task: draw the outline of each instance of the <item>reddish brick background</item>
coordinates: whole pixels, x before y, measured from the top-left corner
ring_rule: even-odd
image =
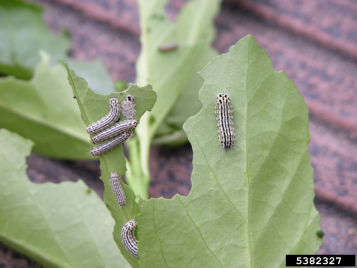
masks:
[[[322,217],[321,225],[325,233],[324,241],[319,254],[357,254],[357,2],[350,0],[297,0],[293,1],[275,0],[253,0],[249,1],[227,0],[223,5],[220,15],[216,18],[217,36],[214,46],[219,52],[227,52],[229,47],[247,34],[252,34],[267,53],[271,56],[275,70],[284,70],[297,86],[304,98],[310,111],[310,129],[312,137],[309,148],[315,173],[316,193],[315,203]],[[130,82],[135,82],[135,62],[140,51],[137,3],[133,0],[38,0],[46,9],[44,19],[54,32],[66,27],[71,30],[73,44],[71,54],[75,59],[102,59],[109,70],[113,79],[124,79]],[[149,193],[153,197],[163,196],[170,199],[176,192],[187,196],[191,188],[190,177],[192,166],[192,153],[189,145],[185,145],[171,150],[153,146],[150,158],[150,169],[152,176]],[[28,158],[28,174],[33,181],[40,182],[49,180],[54,182],[82,179],[101,196],[104,188],[98,178],[100,174],[98,161],[83,162],[57,161],[34,155]],[[39,267],[32,262],[2,245],[0,249],[0,267]],[[174,19],[184,0],[171,0],[167,8],[170,18]]]

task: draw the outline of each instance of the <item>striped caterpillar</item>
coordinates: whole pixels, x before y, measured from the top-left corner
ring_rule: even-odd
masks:
[[[122,241],[125,247],[130,253],[131,254],[137,258],[138,258],[138,252],[137,254],[138,248],[138,241],[135,237],[134,233],[137,223],[134,219],[133,219],[126,223],[122,229],[121,234]]]
[[[126,197],[121,185],[120,181],[116,172],[112,172],[110,178],[111,187],[117,200],[117,202],[120,206],[124,206],[126,203]]]
[[[227,94],[219,93],[216,98],[216,118],[218,122],[218,124],[219,140],[223,148],[228,149],[234,146],[235,136],[233,124],[232,118],[233,119],[232,112],[230,104],[230,98]]]
[[[122,114],[129,120],[133,119],[134,115],[136,114],[134,101],[134,97],[131,95],[127,95],[126,100],[122,102],[121,107],[122,105]]]
[[[121,109],[120,108],[120,104],[117,98],[113,97],[109,100],[110,109],[109,113],[104,117],[96,122],[93,123],[87,127],[86,131],[90,134],[98,132],[110,126],[116,122],[119,118]]]
[[[92,155],[93,156],[98,156],[112,149],[122,143],[129,138],[131,134],[130,131],[129,131],[122,133],[110,140],[104,142],[94,147],[90,152]]]
[[[116,136],[120,134],[121,133],[126,132],[132,129],[136,128],[137,124],[138,124],[136,120],[134,119],[130,119],[132,120],[128,120],[122,121],[101,132],[92,138],[93,143],[98,143],[102,141]]]

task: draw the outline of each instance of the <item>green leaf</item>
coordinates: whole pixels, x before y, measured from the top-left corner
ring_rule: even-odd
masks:
[[[151,86],[139,87],[130,83],[128,89],[122,92],[118,92],[107,95],[101,95],[94,92],[89,88],[87,82],[82,78],[76,75],[67,65],[68,79],[71,85],[81,111],[82,118],[86,125],[93,123],[105,116],[109,110],[108,100],[114,95],[120,102],[124,100],[127,94],[134,95],[136,114],[134,117],[139,123],[140,118],[144,113],[152,108],[156,100],[156,95]],[[120,178],[125,174],[126,168],[126,163],[122,146],[118,146],[112,150],[100,156],[101,179],[105,185],[104,199],[116,223],[114,230],[114,238],[123,255],[133,267],[138,267],[138,260],[127,251],[122,243],[120,235],[122,227],[131,219],[137,219],[139,214],[138,205],[135,201],[135,196],[130,187],[122,183],[123,188],[126,196],[127,204],[122,207],[118,206],[117,202],[110,185],[110,172],[116,172]],[[121,120],[125,120],[121,114]]]
[[[76,70],[77,74],[85,79],[88,83],[91,88],[96,92],[100,94],[108,94],[116,91],[114,85],[106,68],[100,60],[96,60],[91,62],[87,61],[76,61],[67,59],[67,63],[71,68]]]
[[[205,67],[201,74],[205,81],[200,93],[203,109],[185,123],[184,128],[192,145],[194,158],[193,162],[192,189],[188,197],[176,195],[170,200],[162,199],[140,200],[139,235],[139,250],[140,266],[146,267],[285,267],[285,254],[312,254],[318,251],[322,241],[315,233],[322,228],[319,226],[320,218],[313,204],[314,195],[313,174],[307,147],[310,138],[308,127],[308,110],[295,85],[287,77],[284,72],[275,72],[269,57],[251,35],[247,36],[231,47],[229,53],[217,57]],[[231,149],[222,149],[218,140],[217,125],[215,110],[215,97],[220,91],[230,96],[234,117],[233,121],[236,135],[235,147]]]
[[[121,92],[128,88],[128,82],[125,80],[118,80],[114,82],[115,91],[120,92]]]
[[[42,13],[42,8],[36,5],[18,0],[0,0],[0,73],[11,75],[24,79],[31,79],[35,66],[40,60],[38,52],[41,49],[46,51],[51,55],[52,63],[65,59],[66,53],[70,46],[69,40],[65,33],[60,34],[55,36],[51,34],[47,26],[43,21],[41,17]]]
[[[67,80],[67,73],[63,65],[57,65],[53,68],[49,67],[49,56],[42,52],[42,61],[37,67],[34,77],[29,81],[25,81],[10,77],[0,78],[0,126],[4,128],[8,129],[34,141],[34,152],[56,158],[73,159],[81,159],[92,158],[88,151],[89,143],[89,139],[85,130],[85,126],[81,120],[79,110],[73,97],[70,87]]]
[[[82,76],[87,80],[92,88],[97,92],[103,94],[107,94],[115,91],[113,83],[104,65],[99,59],[92,62],[82,61],[81,62],[68,59],[66,55],[70,47],[70,43],[68,30],[58,35],[53,35],[42,19],[42,14],[43,10],[41,6],[17,0],[0,0],[0,74],[11,75],[23,79],[29,80],[33,75],[35,67],[40,61],[39,51],[43,50],[51,55],[51,64],[66,61]]]
[[[183,124],[189,117],[194,115],[199,112],[202,107],[202,105],[198,98],[198,92],[202,85],[203,81],[201,77],[197,75],[197,72],[203,69],[207,63],[211,61],[217,55],[216,51],[209,47],[208,47],[197,60],[194,67],[194,72],[189,80],[188,84],[184,89],[179,98],[165,119],[163,123],[175,127],[176,130],[179,130],[176,132],[185,135],[180,139],[176,134],[172,141],[166,141],[162,144],[170,145],[174,144],[178,145],[187,142],[187,137],[182,128]],[[166,136],[161,138],[164,139],[168,138],[170,136]],[[157,141],[160,139],[154,139]]]
[[[138,134],[141,141],[147,140],[150,141],[166,117],[174,107],[176,107],[172,115],[171,123],[173,122],[180,128],[184,120],[199,110],[200,106],[197,100],[197,92],[201,84],[200,78],[196,77],[196,72],[202,68],[206,63],[214,57],[215,53],[210,46],[215,34],[213,23],[213,19],[218,11],[221,0],[214,0],[210,1],[202,0],[196,0],[187,2],[179,14],[176,24],[169,21],[164,10],[167,0],[155,0],[151,1],[139,0],[140,19],[140,23],[142,31],[141,37],[142,49],[137,65],[137,83],[140,85],[150,83],[158,94],[158,98],[150,116],[146,115],[142,120],[142,124],[138,128]],[[177,43],[178,47],[176,50],[165,52],[159,51],[158,47],[171,42]],[[175,106],[175,105],[182,95],[180,102]],[[143,154],[148,150],[144,149]],[[150,145],[146,143],[146,148]]]
[[[30,154],[32,142],[6,130],[2,129],[0,135],[0,241],[20,252],[32,258],[46,267],[130,267],[119,251],[112,238],[112,233],[114,222],[101,199],[92,191],[88,191],[88,187],[81,181],[75,182],[65,182],[58,184],[49,183],[41,184],[34,184],[27,178],[25,157]]]

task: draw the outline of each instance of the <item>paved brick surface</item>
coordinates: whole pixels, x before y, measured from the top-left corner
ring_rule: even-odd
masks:
[[[284,70],[288,76],[297,86],[304,98],[310,111],[310,124],[311,140],[309,148],[316,186],[316,205],[322,217],[321,225],[325,233],[324,242],[319,254],[357,254],[357,248],[357,63],[357,3],[352,0],[297,0],[293,1],[275,0],[253,0],[249,1],[227,0],[223,5],[221,13],[216,20],[217,30],[217,38],[213,45],[221,52],[227,52],[230,46],[247,34],[252,34],[271,57],[275,70]],[[125,79],[131,82],[135,82],[135,62],[140,51],[139,36],[140,32],[136,2],[131,0],[39,0],[46,7],[45,20],[55,32],[66,26],[71,30],[73,44],[71,54],[76,59],[90,59],[101,58],[109,70],[113,79]],[[149,192],[150,196],[170,198],[177,193],[188,196],[191,187],[190,176],[192,169],[192,154],[189,144],[173,149],[153,147],[150,156],[150,171],[152,175]],[[71,162],[51,160],[33,154],[28,160],[29,167],[28,174],[33,181],[40,182],[49,180],[54,182],[82,179],[102,196],[103,188],[98,178],[100,174],[98,162]],[[177,12],[185,1],[181,0],[171,0],[167,8],[170,18],[174,20]],[[11,260],[18,261],[18,258],[11,258],[11,252],[4,246],[0,251],[5,253],[7,266],[0,267],[11,267]],[[27,260],[24,267],[36,267]]]

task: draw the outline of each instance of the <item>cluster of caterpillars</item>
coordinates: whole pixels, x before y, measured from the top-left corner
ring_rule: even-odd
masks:
[[[98,156],[114,148],[129,138],[131,134],[131,130],[136,128],[138,123],[133,117],[135,114],[135,108],[134,99],[132,95],[128,95],[125,101],[122,102],[122,110],[120,104],[116,97],[112,97],[109,101],[110,110],[108,114],[104,117],[96,122],[93,123],[87,127],[87,133],[92,134],[99,133],[92,137],[92,140],[94,144],[101,142],[103,142],[96,146],[90,151],[93,156]],[[123,114],[127,119],[123,121],[116,123],[119,119],[121,110]]]
[[[108,114],[98,121],[93,123],[87,127],[87,133],[91,134],[98,133],[92,137],[93,144],[100,143],[91,150],[91,154],[94,156],[98,156],[107,152],[122,143],[130,137],[132,129],[135,129],[138,123],[134,118],[135,112],[134,96],[128,95],[121,105],[116,97],[112,97],[109,101],[110,110]],[[124,225],[121,232],[122,241],[125,247],[133,256],[138,257],[137,251],[138,242],[134,234],[137,222],[133,219]],[[126,197],[120,181],[116,172],[112,172],[110,176],[110,182],[112,190],[116,198],[118,205],[122,206],[126,206]],[[123,121],[118,122],[121,112],[128,119]]]

